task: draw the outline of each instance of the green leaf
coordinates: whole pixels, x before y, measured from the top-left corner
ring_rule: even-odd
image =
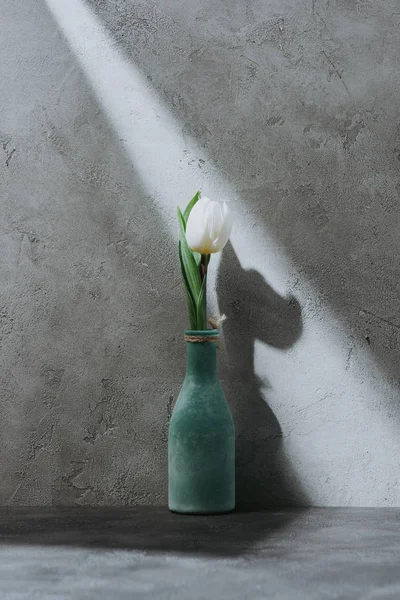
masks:
[[[188,220],[191,211],[194,206],[200,198],[201,193],[199,189],[186,207],[184,211],[183,216],[185,223],[185,231],[186,229],[186,224]]]
[[[191,211],[194,206],[200,198],[201,193],[199,189],[186,207],[183,214],[178,207],[178,218],[180,219],[181,233],[182,235],[182,229],[185,234],[186,230],[186,225]],[[199,266],[201,261],[201,253],[191,251],[195,259],[197,266]]]
[[[179,207],[178,205],[177,210],[178,219],[180,230],[180,237],[186,239],[186,234],[185,236],[186,228],[186,222],[182,213]]]
[[[201,290],[202,284],[199,267],[187,243],[185,232],[185,222],[181,211],[178,206],[177,210],[180,229],[180,249],[182,268],[182,273],[184,274],[184,278],[187,282],[188,288],[195,304],[196,305]]]
[[[193,297],[195,301],[199,296],[202,284],[200,273],[198,267],[191,251],[185,239],[181,239],[181,248],[182,260],[184,267],[187,280]]]
[[[191,329],[197,329],[197,315],[196,306],[190,290],[190,288],[186,276],[185,268],[183,263],[181,247],[181,241],[179,241],[178,245],[180,264],[186,292],[188,309],[189,309],[189,315],[190,325]]]
[[[182,275],[184,280],[187,296],[187,300],[189,311],[190,324],[192,329],[199,329],[197,311],[198,300],[202,289],[202,282],[200,272],[201,254],[196,252],[192,252],[187,243],[186,236],[186,224],[192,209],[200,198],[200,191],[197,192],[188,204],[183,212],[177,207],[178,218],[180,230],[179,253]],[[201,319],[201,323],[205,322],[205,312]]]
[[[197,323],[198,329],[202,330],[207,329],[206,308],[206,283],[207,277],[205,274],[200,292],[196,305]]]
[[[178,205],[178,214],[179,224],[181,232],[181,236],[186,236],[186,224],[189,217],[191,211],[193,207],[200,198],[200,191],[198,191],[193,197],[185,209],[183,215],[181,210]],[[192,253],[197,266],[199,267],[201,260],[201,256],[200,252],[194,252],[191,249],[191,253]]]

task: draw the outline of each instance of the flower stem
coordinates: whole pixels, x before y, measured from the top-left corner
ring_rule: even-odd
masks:
[[[202,282],[204,286],[203,301],[202,314],[203,318],[203,322],[201,325],[202,329],[207,329],[207,292],[206,287],[207,283],[206,279],[207,275],[207,271],[209,259],[207,254],[202,254],[201,256],[200,269],[200,273]]]
[[[208,264],[207,254],[202,254],[201,256],[200,271],[201,279],[203,282],[205,275],[206,277]]]

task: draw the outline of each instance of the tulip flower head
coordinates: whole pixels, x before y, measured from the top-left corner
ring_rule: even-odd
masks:
[[[215,328],[214,322],[207,320],[206,301],[207,271],[211,255],[222,250],[228,241],[231,232],[233,219],[232,214],[226,203],[222,204],[206,198],[200,198],[200,192],[197,192],[183,212],[178,208],[178,218],[180,227],[179,256],[182,274],[185,287],[189,312],[190,326],[192,330],[206,330],[208,322]]]
[[[205,255],[219,252],[223,249],[227,242],[231,232],[233,220],[232,214],[225,202],[222,206],[219,202],[212,201],[207,198],[201,198],[194,206],[191,211],[186,226],[186,237],[188,244],[192,251]]]

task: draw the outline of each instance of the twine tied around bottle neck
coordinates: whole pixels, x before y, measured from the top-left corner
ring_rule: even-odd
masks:
[[[184,338],[186,342],[199,343],[205,342],[218,343],[219,337],[219,335],[210,336],[196,335],[190,335],[186,334],[185,333]]]
[[[215,335],[209,336],[198,334],[200,335],[192,334],[185,334],[184,338],[186,342],[197,343],[202,343],[206,342],[211,343],[215,343],[220,350],[219,335]],[[214,328],[212,329],[218,329],[227,318],[225,315],[219,315],[221,316],[211,317],[208,320],[209,324]]]

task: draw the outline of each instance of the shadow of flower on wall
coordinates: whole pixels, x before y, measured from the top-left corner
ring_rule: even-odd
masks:
[[[217,280],[217,291],[220,310],[229,317],[224,326],[224,349],[220,357],[220,377],[234,416],[236,432],[236,492],[238,508],[261,508],[273,505],[305,505],[306,499],[305,494],[284,454],[283,447],[283,433],[279,422],[264,395],[271,386],[265,379],[261,380],[255,372],[254,355],[256,340],[282,350],[290,348],[300,337],[302,330],[301,308],[295,297],[281,297],[256,270],[243,269],[231,244],[227,244],[223,252]]]

